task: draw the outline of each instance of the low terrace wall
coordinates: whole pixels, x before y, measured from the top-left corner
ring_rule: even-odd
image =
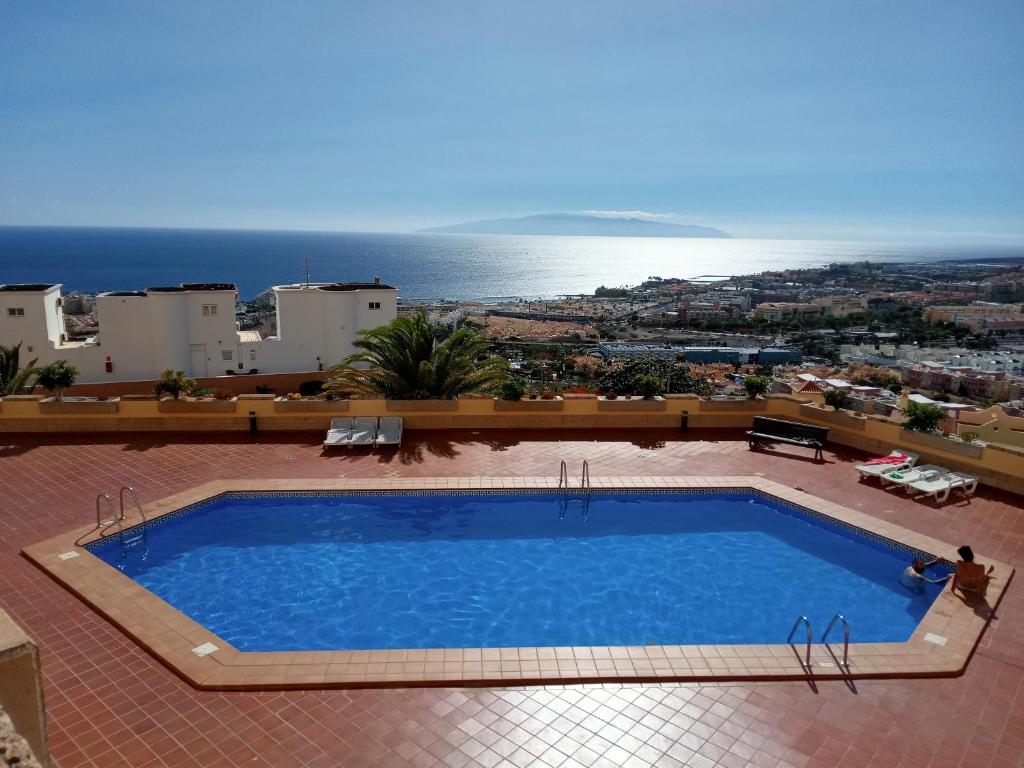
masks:
[[[563,401],[520,401],[512,408],[489,397],[472,396],[453,401],[390,401],[382,399],[359,399],[332,401],[283,401],[271,395],[241,395],[231,400],[160,402],[153,396],[123,396],[106,412],[97,412],[83,403],[81,409],[68,402],[56,412],[37,395],[10,396],[0,401],[0,433],[39,432],[95,432],[248,431],[253,416],[260,431],[326,430],[333,416],[402,416],[406,429],[576,429],[615,428],[637,430],[652,428],[680,428],[685,415],[687,428],[748,428],[757,414],[829,427],[831,441],[881,455],[897,447],[920,454],[923,461],[970,472],[990,484],[1024,494],[1024,449],[1000,445],[976,446],[904,431],[898,423],[871,415],[864,416],[817,405],[812,399],[789,395],[770,395],[760,400],[703,400],[691,395],[669,395],[662,401],[625,400],[607,401],[584,395],[566,395]]]
[[[49,765],[49,760],[39,653],[36,645],[4,610],[0,610],[0,764],[21,766],[30,768],[34,765]],[[36,759],[30,760],[29,749]]]

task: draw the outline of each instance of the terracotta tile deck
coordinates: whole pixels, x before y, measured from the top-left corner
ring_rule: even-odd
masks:
[[[1024,499],[983,488],[974,499],[937,508],[858,482],[851,466],[859,452],[826,453],[826,465],[806,461],[806,452],[749,453],[739,431],[646,432],[640,441],[616,432],[573,433],[571,441],[544,433],[409,433],[399,455],[321,455],[317,435],[276,435],[251,443],[246,436],[78,436],[3,438],[0,444],[0,603],[42,644],[52,752],[57,766],[511,766],[853,766],[1021,766],[1024,746],[1024,594],[1012,583],[964,676],[950,679],[829,682],[559,686],[518,689],[421,689],[245,693],[200,692],[185,684],[110,624],[18,554],[21,548],[93,520],[95,494],[131,482],[146,503],[213,479],[469,476],[541,476],[555,474],[560,457],[577,467],[587,457],[595,475],[762,476],[943,541],[971,543],[980,555],[1018,567],[1024,563]]]

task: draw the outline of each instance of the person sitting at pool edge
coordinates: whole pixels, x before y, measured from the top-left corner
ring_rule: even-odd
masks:
[[[964,597],[976,597],[983,598],[986,593],[988,584],[991,579],[991,574],[994,570],[994,566],[990,566],[986,572],[982,564],[974,562],[974,553],[970,546],[965,545],[958,548],[957,552],[961,559],[957,561],[951,591],[960,590]]]
[[[910,566],[909,566],[901,573],[900,580],[903,585],[909,589],[918,590],[922,588],[924,583],[942,583],[948,580],[952,576],[948,575],[938,579],[930,579],[924,575],[925,569],[939,562],[943,561],[943,558],[936,558],[926,563],[920,558],[915,558]]]

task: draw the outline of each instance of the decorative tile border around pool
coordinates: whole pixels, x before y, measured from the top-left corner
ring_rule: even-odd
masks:
[[[807,679],[800,662],[805,647],[786,645],[731,645],[513,648],[283,652],[241,652],[91,553],[86,547],[100,539],[100,533],[87,526],[26,548],[23,554],[118,626],[187,682],[204,690],[247,690],[471,684],[510,685],[593,682]],[[995,569],[985,605],[969,605],[945,588],[907,642],[850,644],[850,673],[839,667],[841,644],[811,646],[812,678],[817,679],[957,676],[962,672],[1014,573],[1010,566],[981,557]],[[594,490],[643,491],[752,490],[823,520],[910,552],[927,552],[955,560],[954,546],[760,477],[668,477],[594,477],[591,485]],[[182,512],[220,494],[299,493],[355,493],[558,490],[555,478],[439,478],[215,481],[145,506],[146,517],[151,521]],[[125,527],[142,523],[136,513],[128,513]]]

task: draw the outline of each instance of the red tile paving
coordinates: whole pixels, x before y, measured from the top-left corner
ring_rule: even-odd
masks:
[[[1012,585],[965,675],[955,679],[843,683],[808,683],[574,686],[519,689],[434,689],[207,694],[193,690],[19,555],[19,548],[91,520],[95,494],[131,482],[148,502],[211,479],[362,476],[553,475],[562,457],[575,469],[588,457],[593,474],[696,475],[759,474],[950,542],[970,542],[978,552],[1019,567],[1024,565],[1024,499],[985,488],[972,500],[935,508],[858,482],[850,464],[863,454],[844,450],[826,454],[828,464],[816,465],[801,452],[749,453],[739,431],[645,432],[640,440],[609,431],[575,432],[569,440],[541,432],[410,432],[398,455],[321,454],[317,435],[235,436],[74,436],[0,438],[0,604],[41,643],[52,753],[57,767],[230,766],[548,766],[556,768],[583,766],[915,766],[1024,766],[1024,593]]]

